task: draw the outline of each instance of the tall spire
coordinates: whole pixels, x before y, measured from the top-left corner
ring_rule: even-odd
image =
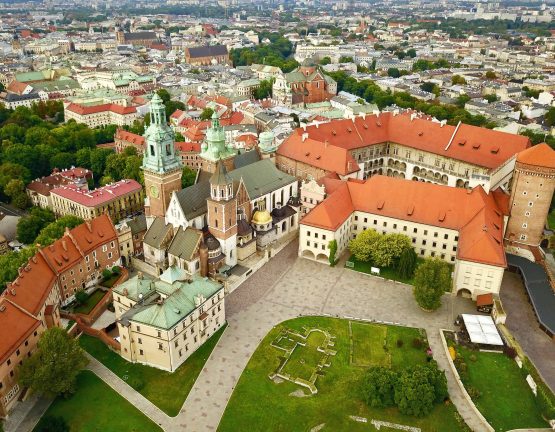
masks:
[[[164,103],[158,94],[154,94],[150,103],[150,112],[151,122],[144,134],[146,145],[143,161],[143,169],[159,173],[163,173],[177,169],[182,167],[180,159],[175,155],[175,136],[173,130],[166,124],[166,116]]]

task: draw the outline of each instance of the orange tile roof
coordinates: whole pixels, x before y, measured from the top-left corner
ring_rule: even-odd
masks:
[[[113,224],[110,218],[106,213],[78,226],[71,231],[71,235],[74,240],[81,251],[86,254],[99,247],[107,242],[117,239],[117,234]]]
[[[82,254],[69,236],[65,235],[63,237],[52,244],[42,249],[40,253],[46,260],[54,272],[59,275],[61,273],[76,265],[82,258]]]
[[[355,210],[397,219],[459,231],[457,255],[459,259],[506,267],[506,260],[503,247],[502,229],[503,225],[503,214],[492,194],[488,194],[479,186],[472,190],[468,190],[377,175],[372,177],[363,183],[355,182],[344,182],[344,186],[336,188],[327,198],[302,219],[301,224],[317,227],[333,231],[337,230]]]
[[[541,143],[525,150],[517,154],[517,161],[525,164],[543,167],[548,168],[555,168],[555,152],[549,145],[545,143]]]
[[[136,113],[136,107],[131,106],[127,107],[122,106],[117,104],[102,104],[91,106],[87,106],[74,103],[70,103],[65,109],[76,113],[80,115],[87,115],[106,111],[110,111],[122,115],[131,114]]]
[[[28,263],[21,269],[17,278],[10,284],[9,284],[2,295],[32,315],[37,315],[40,310],[43,306],[46,299],[55,285],[56,279],[56,275],[52,270],[45,259],[41,254],[37,254],[29,259]]]
[[[5,362],[8,357],[23,344],[26,339],[40,326],[41,322],[23,311],[6,299],[0,299],[0,364]]]
[[[143,136],[118,128],[115,135],[115,139],[121,139],[121,140],[144,146],[145,140]]]
[[[458,127],[442,124],[423,118],[413,117],[409,114],[395,115],[388,112],[377,115],[369,115],[353,119],[343,119],[306,127],[306,131],[299,127],[278,149],[279,154],[295,159],[295,148],[304,133],[308,133],[308,139],[304,142],[315,141],[322,146],[326,143],[330,146],[351,150],[382,143],[391,142],[491,169],[497,167],[514,155],[530,146],[530,140],[526,137],[463,124]],[[294,146],[285,145],[290,141],[294,141]]]
[[[328,172],[336,172],[341,175],[347,175],[359,171],[359,166],[347,149],[334,145],[330,145],[312,138],[308,138],[303,141],[302,135],[294,133],[280,145],[277,153],[288,158],[316,167]]]

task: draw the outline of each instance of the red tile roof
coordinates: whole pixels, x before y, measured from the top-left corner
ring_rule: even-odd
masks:
[[[517,154],[517,161],[529,165],[538,166],[548,168],[555,168],[555,152],[550,146],[545,143],[541,143],[525,150]]]
[[[102,104],[91,106],[87,106],[75,103],[71,103],[64,109],[73,112],[80,115],[88,115],[101,112],[109,111],[113,112],[117,114],[123,115],[136,113],[136,107],[130,106],[126,107],[116,104]]]
[[[333,231],[337,230],[355,210],[359,211],[432,226],[455,230],[459,232],[457,255],[459,259],[506,267],[506,260],[503,248],[503,214],[492,194],[488,194],[480,187],[470,190],[394,178],[378,175],[370,178],[365,183],[353,182],[345,182],[341,187],[337,187],[329,196],[302,219],[301,224],[317,227]]]
[[[278,154],[289,158],[329,172],[336,172],[341,175],[347,175],[359,171],[359,166],[347,149],[334,145],[330,145],[312,138],[308,138],[303,141],[302,135],[294,133],[279,146],[278,150]]]
[[[415,118],[408,114],[395,115],[389,112],[378,115],[369,115],[365,117],[357,117],[353,120],[349,119],[337,120],[322,124],[297,129],[278,149],[278,154],[295,159],[304,153],[296,148],[310,142],[313,152],[319,146],[337,147],[350,150],[387,142],[391,142],[491,169],[497,167],[514,155],[530,146],[530,140],[526,137],[463,124],[458,127],[445,125],[425,119]],[[304,133],[308,133],[308,137],[303,144],[300,139]],[[289,141],[293,141],[293,145],[287,145]]]
[[[69,232],[79,248],[85,255],[109,241],[113,241],[117,238],[117,234],[113,224],[109,216],[105,214],[79,225]]]
[[[55,285],[56,275],[52,270],[43,256],[39,254],[37,254],[31,258],[25,266],[21,268],[18,276],[12,283],[8,285],[3,295],[15,304],[33,315],[37,315],[44,304],[46,299]]]
[[[57,195],[78,203],[85,206],[94,207],[107,203],[117,198],[133,192],[139,191],[143,188],[137,181],[129,179],[125,179],[96,189],[91,191],[82,191],[70,186],[61,187],[51,190],[51,194]]]
[[[145,140],[143,136],[121,129],[117,128],[115,136],[114,138],[129,142],[143,146],[144,146]]]
[[[200,153],[201,149],[201,144],[197,142],[175,142],[175,149],[182,153]]]
[[[5,362],[8,357],[20,346],[24,343],[24,342],[41,324],[39,320],[22,311],[16,306],[6,299],[0,299],[0,364]]]
[[[7,91],[13,93],[20,95],[22,95],[27,88],[29,84],[19,82],[15,80],[14,80],[7,86]]]

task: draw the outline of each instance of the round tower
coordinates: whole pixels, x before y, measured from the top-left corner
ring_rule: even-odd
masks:
[[[504,237],[511,242],[531,246],[539,246],[543,237],[543,233],[555,188],[555,152],[547,144],[543,143],[527,149],[517,154],[511,187],[511,194],[509,204],[510,215]]]

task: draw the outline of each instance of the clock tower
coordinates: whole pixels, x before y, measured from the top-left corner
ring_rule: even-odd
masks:
[[[182,165],[175,153],[175,138],[173,130],[166,123],[165,107],[160,97],[155,93],[150,103],[150,113],[151,123],[145,131],[145,148],[143,162],[144,180],[146,192],[145,207],[145,214],[151,221],[153,217],[164,217],[173,191],[181,190]]]

